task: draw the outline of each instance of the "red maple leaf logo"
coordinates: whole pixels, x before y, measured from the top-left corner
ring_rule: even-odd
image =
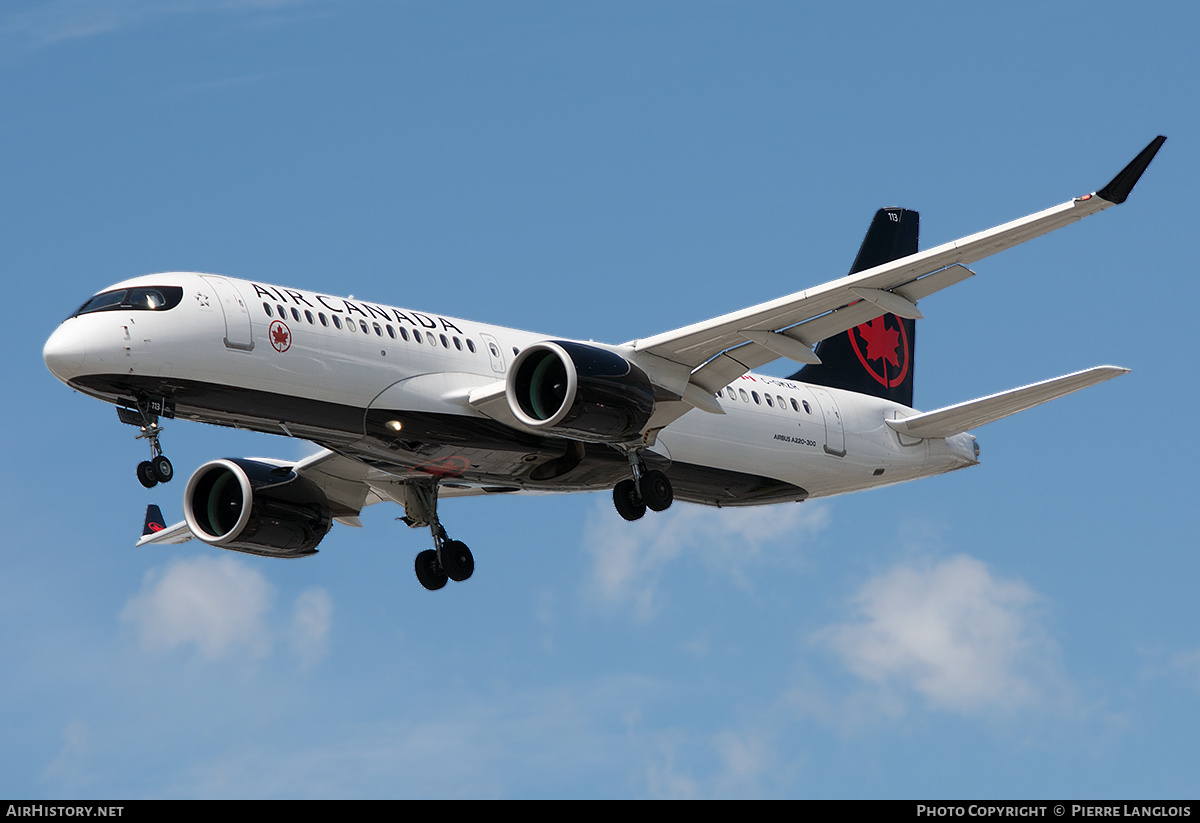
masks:
[[[276,321],[271,324],[269,331],[271,345],[279,352],[285,352],[290,346],[290,332],[284,324],[280,321]]]
[[[900,342],[898,331],[885,327],[885,318],[881,316],[857,327],[857,331],[867,345],[866,359],[875,360],[883,359],[897,367],[901,366],[898,351]]]

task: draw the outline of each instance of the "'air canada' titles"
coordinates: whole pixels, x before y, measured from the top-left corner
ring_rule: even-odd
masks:
[[[313,294],[309,295],[319,306],[310,301],[303,293],[296,290],[264,286],[252,282],[257,297],[319,310],[321,308],[336,314],[357,314],[367,319],[378,319],[387,322],[407,323],[415,328],[438,329],[445,331],[451,330],[460,334],[464,334],[461,329],[448,319],[438,315],[435,320],[427,315],[414,311],[404,312],[396,308],[375,305],[360,301],[356,303],[348,299]]]

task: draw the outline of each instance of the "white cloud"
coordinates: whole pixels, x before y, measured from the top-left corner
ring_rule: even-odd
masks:
[[[632,604],[637,619],[648,620],[657,610],[659,578],[682,555],[710,566],[744,586],[749,586],[744,570],[748,564],[772,549],[794,551],[797,543],[822,531],[830,522],[826,507],[812,504],[720,509],[679,503],[662,513],[649,513],[641,520],[631,523],[619,519],[607,501],[593,509],[585,526],[584,549],[593,556],[592,590],[602,602]]]
[[[87,763],[94,754],[95,750],[93,733],[86,724],[78,720],[71,720],[63,731],[64,744],[58,755],[45,770],[45,778],[61,784],[77,784],[88,777]]]
[[[989,709],[1009,709],[1043,703],[1058,686],[1056,647],[1038,623],[1036,610],[1040,598],[1022,581],[997,579],[980,560],[960,555],[931,566],[900,566],[867,582],[853,600],[858,616],[852,621],[826,628],[816,638],[833,649],[853,673],[876,684],[900,684],[914,690],[935,707],[966,713]]]
[[[328,637],[332,621],[333,603],[326,589],[315,587],[306,590],[298,596],[294,606],[290,635],[291,649],[299,658],[302,668],[309,668],[324,657],[328,653],[329,644]]]
[[[264,575],[237,557],[201,555],[173,561],[164,567],[146,572],[141,591],[129,600],[119,616],[137,632],[142,648],[163,651],[193,645],[202,658],[212,660],[235,656],[261,658],[270,653],[277,637],[285,640],[302,668],[308,669],[327,655],[333,611],[333,600],[325,589],[316,586],[301,592],[294,602],[289,623],[280,630],[273,629],[272,608],[276,590]]]
[[[234,558],[201,555],[188,559],[175,560],[163,569],[147,572],[141,592],[129,601],[120,616],[135,627],[144,648],[167,649],[193,644],[204,658],[213,660],[238,651],[262,657],[270,646],[265,618],[272,596],[271,586],[260,573]]]
[[[719,796],[755,796],[760,788],[761,780],[779,766],[779,759],[766,733],[753,733],[745,731],[726,731],[717,735],[713,744],[721,760],[723,768],[718,780]]]

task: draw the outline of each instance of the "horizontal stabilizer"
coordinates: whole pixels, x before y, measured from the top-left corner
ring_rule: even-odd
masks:
[[[1127,373],[1128,369],[1112,366],[1100,366],[981,398],[898,420],[886,420],[887,425],[900,433],[921,438],[943,438],[952,436],[1028,409],[1073,392]]]
[[[147,522],[143,535],[135,545],[139,547],[150,544],[176,544],[186,542],[194,537],[185,520],[168,527],[163,527],[161,513],[156,506],[150,506],[147,513]],[[152,511],[157,514],[156,518],[152,517]],[[150,522],[152,519],[156,521],[152,526]],[[153,525],[160,526],[156,530]]]

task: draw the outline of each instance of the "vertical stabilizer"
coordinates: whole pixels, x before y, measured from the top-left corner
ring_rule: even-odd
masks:
[[[143,531],[143,536],[154,534],[165,529],[165,522],[160,509],[157,505],[150,504],[147,508]]]
[[[913,407],[913,375],[915,344],[915,321],[888,314],[884,315],[817,343],[815,352],[822,362],[818,365],[807,365],[789,379],[877,396]],[[916,253],[919,239],[919,212],[899,208],[884,208],[876,213],[850,270],[852,274]]]

